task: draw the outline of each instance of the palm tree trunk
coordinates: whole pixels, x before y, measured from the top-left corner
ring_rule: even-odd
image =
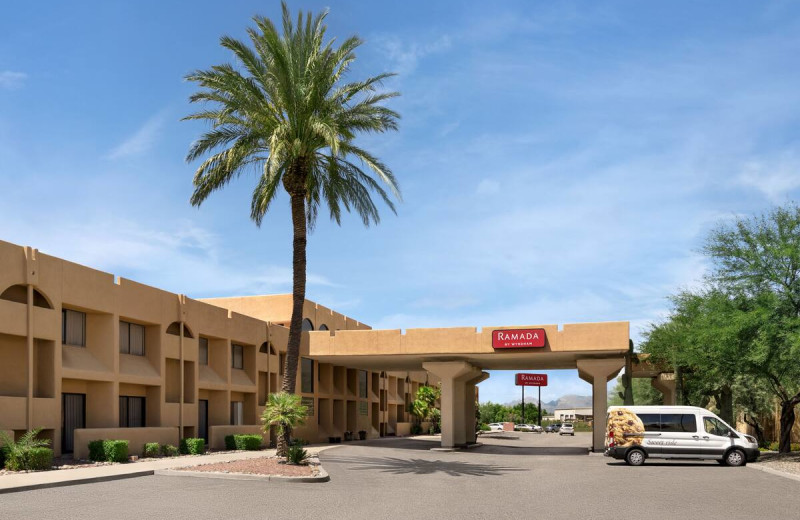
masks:
[[[307,247],[305,201],[302,194],[290,193],[293,231],[293,304],[287,348],[287,352],[282,390],[288,393],[295,393],[301,336],[306,286],[306,245]]]
[[[306,257],[306,249],[307,245],[306,228],[305,195],[293,190],[290,194],[291,211],[293,226],[293,303],[287,348],[287,354],[284,369],[284,376],[281,390],[288,393],[295,393],[301,336],[302,331],[303,309],[305,299],[307,262]],[[285,456],[289,446],[291,432],[277,438],[277,453]]]

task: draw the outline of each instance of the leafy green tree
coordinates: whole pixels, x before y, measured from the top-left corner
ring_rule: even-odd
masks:
[[[791,451],[791,431],[795,421],[795,408],[800,402],[800,306],[800,206],[788,205],[753,218],[738,218],[732,225],[721,225],[708,236],[704,251],[714,262],[712,281],[719,286],[757,302],[757,311],[762,320],[745,361],[751,364],[753,371],[765,380],[781,405],[779,452]]]
[[[270,393],[261,418],[264,431],[268,433],[272,425],[276,427],[277,434],[283,441],[278,444],[278,455],[286,458],[291,442],[291,436],[293,429],[305,423],[308,407],[302,404],[302,397],[296,394],[286,392]]]
[[[192,103],[201,102],[208,106],[184,119],[206,121],[211,127],[191,147],[186,159],[191,162],[207,156],[196,170],[191,204],[199,207],[212,192],[220,189],[245,172],[256,171],[258,180],[252,195],[250,216],[258,226],[281,191],[288,193],[293,230],[293,302],[282,390],[291,393],[295,390],[306,286],[307,235],[314,225],[321,206],[327,206],[331,218],[340,225],[342,210],[355,212],[366,226],[380,221],[379,212],[371,197],[374,192],[395,212],[390,193],[400,199],[398,184],[389,167],[354,141],[358,135],[396,130],[399,114],[381,104],[399,94],[378,89],[391,74],[385,73],[352,82],[343,81],[356,59],[355,51],[363,42],[356,36],[348,37],[337,47],[331,39],[326,40],[325,12],[317,15],[299,13],[294,23],[286,4],[282,3],[282,33],[268,19],[260,16],[253,17],[255,28],[248,28],[251,45],[225,35],[219,43],[234,54],[237,65],[223,64],[190,73],[186,78],[201,88],[189,98]]]
[[[435,387],[424,385],[418,389],[415,400],[411,402],[410,409],[411,413],[417,417],[421,421],[431,421],[431,431],[435,432],[439,430],[440,418],[440,411],[436,406],[436,402],[441,398],[441,388]]]
[[[632,383],[631,388],[633,395],[633,403],[636,405],[657,405],[663,403],[662,394],[652,386],[649,378],[632,378]],[[618,376],[614,389],[609,396],[608,403],[609,406],[620,406],[624,405],[624,394],[625,390],[623,382],[622,376]]]

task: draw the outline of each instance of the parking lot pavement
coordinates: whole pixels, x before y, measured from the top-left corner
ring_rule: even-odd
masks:
[[[0,518],[12,518],[155,519],[258,518],[327,519],[352,518],[377,519],[425,517],[476,519],[544,515],[549,519],[627,519],[650,518],[656,515],[683,518],[723,519],[782,518],[788,512],[800,510],[800,488],[797,481],[746,468],[727,468],[712,462],[652,462],[636,469],[598,455],[587,455],[590,434],[577,434],[574,438],[521,433],[483,437],[484,447],[462,452],[433,452],[428,449],[436,444],[433,440],[387,439],[349,444],[323,452],[320,457],[332,480],[323,484],[285,484],[152,476],[128,480],[10,494],[0,497]]]

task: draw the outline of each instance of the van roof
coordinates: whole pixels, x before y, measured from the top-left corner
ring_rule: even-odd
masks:
[[[633,412],[650,413],[695,413],[699,412],[701,413],[714,414],[709,410],[701,407],[689,406],[679,406],[657,405],[638,406],[636,405],[626,406],[612,406],[608,408],[609,412],[613,410],[622,408],[627,409]]]

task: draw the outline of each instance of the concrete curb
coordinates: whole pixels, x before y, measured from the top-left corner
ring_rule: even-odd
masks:
[[[320,483],[330,481],[330,477],[326,470],[321,466],[317,459],[316,464],[319,470],[319,475],[308,477],[295,477],[275,475],[263,475],[239,473],[209,472],[172,469],[155,470],[154,474],[158,476],[204,478],[234,480],[242,480],[272,482],[303,483]]]
[[[118,474],[59,481],[34,484],[5,488],[0,488],[0,494],[4,494],[48,488],[62,487],[126,479],[147,476],[152,476],[156,470],[145,470],[136,472]]]
[[[800,475],[785,472],[764,466],[756,465],[758,464],[746,464],[746,467],[786,478],[800,482]]]

